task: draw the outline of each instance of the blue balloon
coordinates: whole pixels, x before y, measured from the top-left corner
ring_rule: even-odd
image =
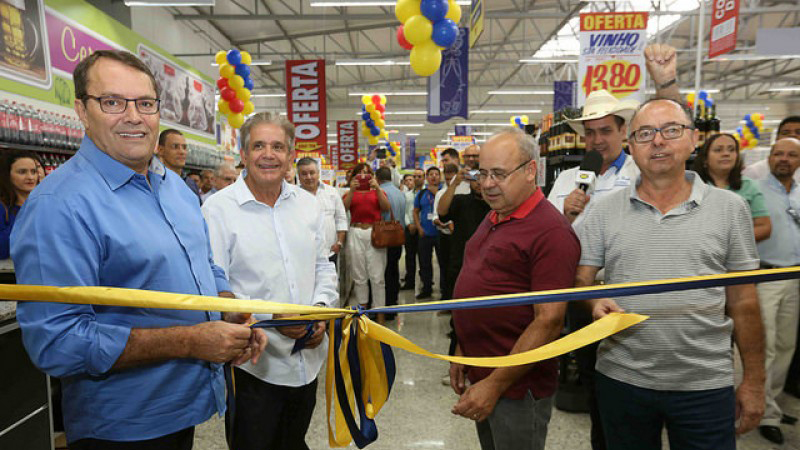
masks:
[[[747,123],[747,121],[751,121],[751,116],[750,114],[746,114],[744,117],[744,119]]]
[[[372,127],[370,130],[371,134],[376,137],[380,135],[380,130],[376,127]]]
[[[701,90],[699,94],[698,98],[704,100],[708,98],[708,94],[707,91],[703,90]]]
[[[245,88],[252,91],[254,87],[254,83],[252,79],[248,77],[248,78],[245,79]]]
[[[369,121],[371,117],[369,113],[367,112],[362,112],[362,119],[368,122]]]
[[[241,54],[239,50],[235,49],[232,49],[228,51],[227,55],[227,59],[228,63],[235,66],[240,64],[241,62]]]
[[[435,24],[437,22],[445,18],[448,12],[449,6],[447,0],[422,0],[420,4],[420,10],[426,18]]]
[[[388,148],[391,155],[392,156],[396,156],[396,152],[392,146],[390,145]]]
[[[760,139],[760,134],[758,130],[757,129],[753,131],[753,134],[756,139]]]
[[[450,19],[444,19],[437,22],[435,22],[433,26],[432,39],[438,46],[448,48],[454,44],[457,38],[459,30],[457,24]]]
[[[236,74],[241,76],[241,77],[246,79],[250,74],[250,67],[247,65],[241,63],[236,66],[235,71]]]

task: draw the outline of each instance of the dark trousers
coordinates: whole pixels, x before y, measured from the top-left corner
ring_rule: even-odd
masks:
[[[420,269],[420,276],[422,284],[421,293],[428,293],[432,292],[433,280],[433,269],[432,260],[434,250],[438,260],[441,261],[441,254],[437,236],[426,236],[428,235],[419,238],[418,252]],[[440,265],[441,277],[444,273]],[[444,282],[443,276],[439,282]]]
[[[448,300],[452,299],[452,293],[455,280],[451,280],[448,274],[452,236],[450,235],[440,233],[438,237],[439,241],[440,252],[437,256],[441,255],[438,261],[441,269],[441,275],[440,286],[441,296],[440,300]]]
[[[662,450],[662,428],[666,426],[670,447],[674,450],[735,450],[735,395],[733,387],[698,391],[659,391],[641,388],[596,373],[597,394],[608,448],[612,450]]]
[[[309,426],[316,401],[317,379],[307,385],[299,387],[290,387],[271,384],[263,381],[238,368],[234,368],[235,404],[235,420],[231,428],[230,415],[226,412],[226,434],[234,450],[309,450],[304,439]]]
[[[387,263],[384,276],[386,297],[386,306],[390,306],[397,305],[400,285],[399,268],[399,261],[402,255],[403,246],[398,246],[396,247],[387,247]]]
[[[606,450],[605,438],[596,395],[595,384],[595,370],[597,350],[600,343],[594,343],[574,351],[578,366],[580,384],[585,387],[588,399],[591,424],[590,435],[590,441],[593,450]],[[569,302],[567,312],[569,333],[572,333],[592,323],[593,319],[589,307],[581,302]]]
[[[69,444],[68,446],[69,450],[191,450],[193,445],[194,435],[194,427],[190,427],[180,431],[157,438],[141,441],[132,441],[126,442],[99,440],[100,439],[82,439]]]
[[[413,234],[408,231],[408,227],[405,230],[405,261],[406,271],[404,285],[408,288],[412,288],[415,286],[418,248],[418,234]]]

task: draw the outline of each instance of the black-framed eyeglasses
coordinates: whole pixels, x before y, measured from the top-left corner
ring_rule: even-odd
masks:
[[[494,181],[499,183],[502,182],[510,176],[510,175],[524,167],[532,161],[529,159],[518,166],[512,170],[508,172],[499,172],[495,170],[489,171],[484,169],[480,170],[477,176],[477,181],[484,182],[487,178],[491,178]]]
[[[792,207],[788,207],[786,211],[795,222],[799,227],[800,225],[800,213]]]
[[[86,94],[84,99],[92,99],[97,101],[102,112],[109,114],[121,114],[125,112],[129,102],[134,102],[137,110],[140,114],[149,115],[158,113],[160,108],[160,99],[145,98],[135,99],[130,99],[114,96],[95,96]]]
[[[694,129],[694,127],[690,125],[678,124],[671,124],[660,128],[644,127],[634,131],[630,135],[636,143],[647,143],[653,141],[657,133],[661,133],[661,136],[666,140],[673,140],[682,137],[685,129]]]

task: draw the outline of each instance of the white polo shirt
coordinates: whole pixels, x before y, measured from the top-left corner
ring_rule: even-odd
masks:
[[[639,170],[632,158],[623,151],[620,155],[603,174],[598,175],[595,184],[594,192],[591,196],[591,199],[601,198],[615,191],[629,187],[638,178]],[[556,180],[548,196],[548,200],[563,214],[565,198],[576,189],[576,177],[580,167],[575,167],[562,172]],[[572,224],[575,229],[583,220],[583,213],[576,218]]]

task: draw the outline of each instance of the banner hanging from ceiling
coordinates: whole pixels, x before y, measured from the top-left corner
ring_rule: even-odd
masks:
[[[351,170],[358,163],[358,122],[355,120],[350,120],[346,121],[337,121],[337,143],[338,163],[333,167],[338,170]]]
[[[578,105],[582,106],[587,96],[593,91],[603,89],[608,91],[618,99],[632,99],[642,102],[645,98],[646,76],[644,49],[647,44],[647,12],[627,12],[623,13],[589,13],[580,15],[580,41]]]
[[[566,108],[575,108],[577,91],[577,81],[554,81],[554,96],[553,111],[556,112],[560,111]]]
[[[469,28],[459,28],[459,33],[453,46],[442,52],[442,61],[439,70],[427,78],[428,104],[428,111],[427,121],[433,123],[441,123],[453,117],[459,117],[468,118],[468,101],[469,51],[468,44]]]
[[[481,35],[484,29],[485,10],[484,7],[483,0],[471,0],[470,17],[470,28],[473,30],[469,40],[469,46],[470,48],[474,47],[478,39]]]
[[[286,99],[288,119],[295,127],[295,147],[298,158],[304,156],[316,157],[327,156],[327,133],[325,67],[325,60],[286,60],[285,67]]]
[[[713,58],[729,52],[736,48],[738,21],[740,2],[739,0],[714,0],[712,6],[712,11],[709,46],[709,58]]]

